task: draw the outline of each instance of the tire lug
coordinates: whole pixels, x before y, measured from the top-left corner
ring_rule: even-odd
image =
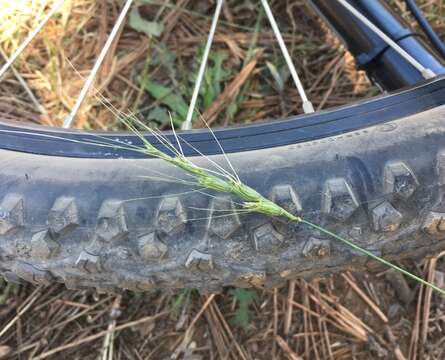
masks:
[[[0,235],[5,235],[15,231],[19,228],[24,226],[24,203],[23,199],[20,195],[16,194],[7,194],[0,205]]]

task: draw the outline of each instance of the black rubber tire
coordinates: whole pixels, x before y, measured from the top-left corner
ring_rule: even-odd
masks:
[[[22,279],[36,283],[63,282],[70,288],[95,287],[109,292],[120,288],[144,291],[153,288],[195,288],[205,291],[214,291],[225,285],[250,286],[274,285],[287,278],[306,277],[348,269],[370,268],[374,263],[342,244],[304,226],[298,226],[257,214],[220,216],[218,210],[234,208],[236,200],[222,194],[214,194],[210,197],[198,192],[180,194],[191,190],[186,185],[143,179],[143,175],[153,175],[152,170],[180,178],[185,174],[156,159],[102,159],[34,154],[33,141],[47,141],[47,137],[31,137],[30,132],[49,132],[44,128],[25,129],[18,125],[2,124],[0,135],[10,137],[0,145],[5,149],[12,143],[11,136],[23,140],[22,150],[0,149],[0,271],[7,280],[18,281]],[[429,96],[427,106],[409,116],[386,118],[375,102],[387,103],[388,98],[376,99],[373,106],[382,120],[343,132],[318,135],[317,139],[249,151],[231,151],[230,159],[243,181],[288,209],[389,259],[432,254],[445,246],[445,106]],[[222,155],[210,155],[215,162],[225,164]],[[200,156],[193,159],[203,165],[208,162]],[[68,140],[56,149],[73,146]],[[438,79],[421,87],[437,86]],[[340,111],[359,109],[356,104]]]

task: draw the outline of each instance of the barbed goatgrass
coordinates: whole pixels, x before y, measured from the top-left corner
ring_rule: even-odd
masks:
[[[206,189],[228,194],[236,196],[242,201],[240,205],[244,211],[248,212],[259,213],[272,217],[279,217],[284,218],[292,222],[303,224],[332,238],[345,244],[356,251],[373,259],[436,291],[445,296],[445,290],[398,266],[347,239],[336,234],[323,227],[309,221],[291,213],[282,207],[268,199],[246,184],[242,182],[236,174],[232,175],[223,169],[206,156],[201,153],[199,153],[223,171],[217,172],[196,165],[183,154],[180,142],[185,140],[181,139],[175,131],[172,123],[173,131],[179,150],[175,148],[163,134],[147,126],[131,114],[130,117],[119,117],[129,130],[139,137],[144,144],[136,150],[148,156],[160,159],[182,170],[187,174],[192,176],[195,180],[194,184]],[[150,133],[164,145],[173,152],[173,156],[166,153],[153,146],[133,124],[133,122],[141,126]],[[210,128],[208,128],[221,150],[231,168],[233,167],[213,132]]]
[[[141,139],[143,146],[138,146],[125,143],[118,140],[113,140],[111,145],[105,137],[97,136],[106,142],[86,142],[89,144],[124,149],[141,153],[151,157],[160,159],[183,171],[195,179],[195,182],[173,179],[173,182],[189,185],[198,185],[202,188],[233,195],[241,199],[242,213],[256,212],[273,217],[281,217],[293,222],[303,224],[349,246],[356,251],[382,264],[399,272],[421,284],[430,288],[445,296],[445,290],[398,266],[349,240],[334,233],[323,227],[291,213],[265,197],[249,186],[241,181],[219,141],[207,123],[202,119],[234,174],[231,174],[223,168],[179,136],[175,131],[173,122],[171,118],[172,131],[177,143],[178,149],[159,131],[151,128],[142,122],[132,113],[126,114],[116,108],[95,89],[94,97],[100,102],[133,133]],[[216,167],[219,171],[210,170],[196,165],[183,154],[181,141],[189,146]],[[170,150],[173,156],[153,146],[137,128],[134,124],[138,125],[150,133],[163,145]],[[78,75],[82,77],[71,63],[70,64]],[[159,180],[166,181],[166,179],[159,178]]]

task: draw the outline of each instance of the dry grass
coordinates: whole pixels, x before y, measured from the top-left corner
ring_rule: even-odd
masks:
[[[178,6],[186,11],[179,11],[175,8],[155,5],[141,7],[141,13],[149,19],[154,19],[165,28],[160,37],[148,37],[127,25],[107,57],[96,82],[96,88],[119,109],[132,109],[144,117],[159,104],[144,90],[141,77],[145,69],[151,78],[187,99],[191,90],[190,70],[197,71],[196,53],[205,40],[211,17],[211,9],[206,1],[179,1]],[[218,86],[227,89],[214,98],[212,107],[201,104],[200,112],[207,113],[209,121],[225,124],[235,121],[249,122],[268,117],[286,116],[302,112],[300,100],[292,84],[272,33],[264,17],[256,28],[258,8],[245,6],[233,1],[225,7],[223,20],[218,29],[213,52],[228,54],[222,68],[227,74]],[[19,59],[17,68],[50,116],[44,117],[37,115],[22,118],[58,126],[72,106],[84,82],[71,65],[83,76],[87,75],[118,13],[118,7],[115,2],[103,0],[70,0]],[[311,99],[318,109],[347,103],[356,98],[368,96],[376,93],[362,73],[355,72],[352,58],[339,45],[327,30],[321,27],[318,19],[302,1],[289,1],[275,6],[275,11],[281,20],[282,28]],[[28,2],[35,5],[22,14],[19,3],[2,0],[0,6],[8,2],[9,10],[0,26],[0,45],[7,54],[11,54],[30,29],[42,18],[45,0]],[[76,120],[76,127],[112,129],[120,125],[94,97],[90,95]],[[7,81],[2,82],[1,94],[19,94],[23,92],[10,72]],[[214,118],[233,101],[239,105],[232,113]],[[274,65],[278,79],[272,75],[267,63]],[[26,95],[21,98],[26,103]],[[161,64],[156,58],[162,58]]]
[[[89,290],[67,290],[61,285],[41,286],[0,284],[0,359],[58,358],[71,359],[300,359],[444,359],[444,323],[445,303],[443,299],[391,272],[378,274],[348,273],[322,280],[294,281],[280,288],[255,290],[251,293],[237,293],[228,288],[220,295],[200,295],[192,291],[169,294],[161,291],[145,294],[105,295]],[[70,63],[84,76],[88,73],[117,15],[119,6],[115,2],[104,0],[67,0],[67,6],[56,16],[19,60],[15,66],[48,115],[39,112],[11,72],[0,85],[0,110],[2,116],[58,126],[73,104],[83,82]],[[155,5],[142,8],[144,16],[164,24],[163,36],[149,38],[127,26],[107,58],[96,83],[102,94],[121,110],[132,109],[144,117],[157,107],[164,106],[145,90],[140,81],[144,74],[176,92],[187,94],[190,90],[189,69],[196,69],[195,54],[205,38],[212,10],[207,1],[177,0],[176,5],[185,11]],[[223,65],[228,74],[221,83],[221,91],[210,106],[201,108],[207,119],[222,126],[241,119],[246,122],[298,113],[300,101],[285,73],[279,51],[264,18],[258,27],[247,2],[228,1],[213,51],[230,54]],[[274,1],[274,7],[310,97],[317,108],[326,108],[373,95],[375,90],[361,73],[356,71],[352,59],[307,8],[304,1]],[[38,1],[20,1],[0,0],[0,47],[9,55],[36,23],[49,1]],[[119,126],[102,105],[90,96],[76,121],[76,127],[112,129]],[[424,264],[405,263],[404,266],[443,286],[445,267],[440,255]],[[444,1],[424,1],[427,14],[441,34],[445,33]],[[273,76],[266,62],[274,64],[283,81]],[[231,114],[224,111],[233,100],[240,105]],[[167,66],[155,60],[162,55],[171,59]],[[394,0],[394,4],[403,10],[402,1]]]
[[[203,295],[190,292],[179,301],[181,294],[171,295],[161,292],[113,295],[98,294],[91,290],[64,290],[61,285],[42,287],[7,285],[10,295],[5,299],[1,308],[0,351],[9,352],[8,358],[17,358],[148,359],[364,359],[442,359],[444,348],[442,344],[444,337],[443,328],[445,301],[424,289],[417,289],[415,284],[400,283],[401,279],[388,273],[374,275],[346,273],[340,276],[308,282],[301,280],[290,282],[288,287],[255,290],[257,298],[248,304],[252,316],[244,329],[235,324],[240,299],[227,289],[223,294]],[[426,262],[424,269],[429,278],[436,276],[436,281],[443,281],[443,264],[438,257]],[[412,299],[417,292],[418,299]]]

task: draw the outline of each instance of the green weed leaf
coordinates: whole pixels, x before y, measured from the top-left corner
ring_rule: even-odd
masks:
[[[180,118],[185,119],[189,107],[181,95],[174,93],[171,89],[153,81],[146,81],[143,85],[145,89],[151,96],[157,100],[162,104],[168,107],[172,112],[177,114]]]
[[[187,306],[187,304],[190,300],[190,296],[192,295],[192,290],[190,289],[183,289],[177,296],[172,299],[171,308],[172,312],[171,313],[173,317],[174,318],[178,318],[184,306]]]
[[[216,97],[221,93],[221,84],[230,76],[230,72],[226,71],[223,66],[224,61],[228,58],[228,53],[220,51],[218,52],[214,52],[209,55],[210,60],[213,62],[213,66],[210,68],[210,72],[213,86]]]
[[[140,14],[138,7],[134,7],[130,12],[129,23],[130,27],[136,31],[144,33],[149,37],[153,36],[156,37],[160,36],[163,30],[163,26],[161,23],[145,20]]]
[[[146,120],[150,121],[154,121],[159,124],[163,125],[167,125],[170,121],[169,113],[168,112],[165,108],[158,106],[156,107],[150,111],[146,118]],[[178,125],[180,124],[175,124]]]
[[[230,294],[234,296],[238,300],[239,304],[234,316],[233,321],[234,325],[241,327],[243,330],[247,331],[251,320],[252,315],[249,308],[257,298],[257,293],[253,290],[244,289],[238,288],[230,290]]]

